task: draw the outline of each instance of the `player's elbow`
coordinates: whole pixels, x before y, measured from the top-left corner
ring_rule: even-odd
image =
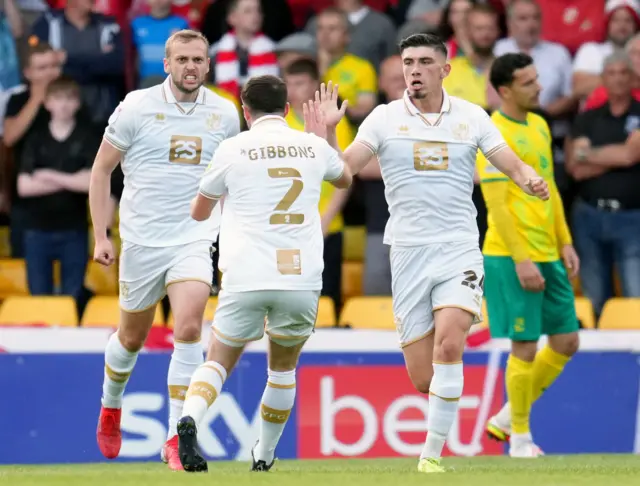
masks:
[[[199,222],[205,221],[210,217],[214,202],[207,199],[200,195],[192,200],[191,205],[190,212],[191,218]]]
[[[335,187],[339,189],[346,189],[350,187],[353,181],[353,177],[350,171],[345,167],[345,171],[340,178],[332,182]]]

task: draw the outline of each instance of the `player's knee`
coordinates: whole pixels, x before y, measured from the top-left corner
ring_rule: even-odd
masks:
[[[513,341],[511,347],[511,354],[517,358],[523,361],[528,362],[532,362],[535,358],[537,351],[537,341]]]
[[[436,361],[448,363],[460,361],[464,350],[464,341],[451,337],[445,337],[435,344],[434,349],[434,360]]]
[[[563,335],[561,339],[552,339],[551,346],[556,352],[569,357],[573,356],[577,352],[579,348],[579,336],[577,332],[576,332],[565,335]]]
[[[414,386],[416,390],[420,393],[425,394],[429,394],[432,378],[432,376],[423,376],[412,380]]]
[[[176,320],[174,326],[174,338],[181,341],[188,342],[194,342],[200,339],[202,327],[202,317],[197,315],[193,315],[191,316],[181,316],[181,318]]]
[[[130,352],[137,352],[141,350],[144,345],[146,338],[146,334],[140,330],[134,329],[127,329],[125,332],[121,327],[118,331],[118,338],[120,342],[125,349]]]

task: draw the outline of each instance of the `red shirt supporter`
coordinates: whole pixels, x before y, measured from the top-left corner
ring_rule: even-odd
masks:
[[[589,110],[600,107],[607,103],[608,99],[608,95],[605,88],[602,86],[597,87],[587,99],[583,108],[583,111]],[[635,88],[631,90],[632,97],[637,101],[640,101],[640,88]]]
[[[603,42],[606,32],[606,23],[604,18],[605,0],[537,0],[543,13],[542,20],[542,36],[545,40],[559,43],[565,46],[573,55],[584,42]]]

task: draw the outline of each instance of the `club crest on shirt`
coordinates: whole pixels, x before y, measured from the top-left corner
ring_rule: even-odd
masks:
[[[469,139],[469,128],[468,124],[464,123],[459,123],[453,127],[452,132],[455,139],[460,141],[464,141]]]
[[[210,131],[219,129],[219,128],[221,124],[221,116],[215,113],[211,113],[207,118],[206,123],[206,128]]]

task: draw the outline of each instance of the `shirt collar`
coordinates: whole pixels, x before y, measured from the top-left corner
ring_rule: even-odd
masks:
[[[284,117],[277,115],[264,115],[259,118],[252,123],[251,129],[253,129],[258,125],[262,126],[266,126],[277,123],[282,124],[288,126],[288,124]]]
[[[423,115],[420,111],[415,105],[412,101],[409,94],[409,90],[405,90],[403,97],[404,106],[406,110],[410,115],[423,117]],[[443,89],[443,101],[442,106],[440,112],[441,115],[450,112],[451,108],[451,103],[448,93]]]
[[[179,104],[172,92],[171,87],[171,76],[167,76],[167,77],[161,86],[162,96],[164,101],[169,104]],[[206,93],[207,89],[203,85],[199,89],[198,95],[195,102],[197,104],[205,104],[206,98]]]

